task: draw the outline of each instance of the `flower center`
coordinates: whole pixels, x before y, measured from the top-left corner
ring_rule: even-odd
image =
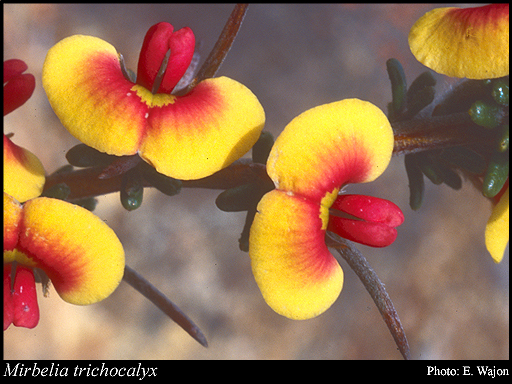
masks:
[[[176,100],[176,96],[169,94],[157,93],[159,94],[154,94],[144,87],[136,84],[130,89],[133,91],[139,96],[144,103],[150,107],[161,107],[165,106],[169,104],[173,104]]]

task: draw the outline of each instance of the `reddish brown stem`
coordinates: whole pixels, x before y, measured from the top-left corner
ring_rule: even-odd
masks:
[[[429,117],[424,118],[392,123],[392,126],[395,133],[394,155],[405,155],[427,150],[438,149],[464,145],[481,144],[488,140],[487,132],[483,129],[472,122],[468,113],[464,112],[450,115]]]
[[[410,350],[408,342],[405,333],[398,315],[390,298],[383,284],[380,280],[377,275],[363,255],[350,242],[340,239],[344,244],[338,243],[336,249],[343,258],[360,279],[376,305],[394,340],[403,358],[407,360],[411,359]]]
[[[123,174],[105,179],[99,178],[104,172],[105,167],[101,166],[60,173],[56,173],[47,177],[44,189],[46,190],[57,184],[64,183],[70,188],[71,192],[67,199],[72,200],[103,195],[120,191]],[[240,159],[224,169],[212,175],[202,179],[194,180],[186,180],[182,181],[182,187],[187,188],[199,188],[224,190],[251,183],[269,186],[269,190],[273,188],[273,184],[266,172],[265,166],[261,164],[253,162],[247,159]],[[149,187],[152,185],[145,181],[144,187]]]
[[[193,80],[189,86],[188,90],[192,89],[198,83],[203,80],[214,76],[228,53],[237,35],[247,10],[248,4],[236,4],[225,26],[214,47],[198,72],[197,76]]]

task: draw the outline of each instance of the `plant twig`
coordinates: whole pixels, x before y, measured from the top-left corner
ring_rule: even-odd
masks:
[[[187,89],[190,90],[202,80],[213,77],[221,65],[232,45],[236,37],[247,10],[248,4],[236,4],[235,7],[230,16],[214,47],[205,61],[199,70],[197,75],[193,80]]]
[[[361,253],[349,241],[342,239],[343,243],[335,247],[338,252],[354,271],[362,282],[372,298],[392,335],[399,350],[403,357],[407,360],[411,359],[410,350],[409,345],[398,315],[390,298],[386,291],[384,286],[368,262]]]
[[[126,264],[123,279],[126,282],[148,299],[170,318],[175,322],[204,347],[208,346],[206,338],[199,328],[173,303],[162,293],[148,281]]]
[[[405,155],[427,150],[438,149],[464,145],[481,144],[490,140],[489,136],[485,130],[480,128],[472,122],[468,113],[464,112],[448,115],[424,117],[410,120],[394,122],[392,124],[394,135],[394,148],[393,155]]]
[[[45,191],[57,184],[65,184],[69,187],[70,191],[68,198],[69,201],[90,197],[99,196],[120,191],[123,174],[108,178],[100,178],[100,175],[104,172],[105,166],[97,166],[65,172],[57,172],[50,175],[46,178],[44,189]],[[273,184],[266,171],[265,165],[252,162],[251,160],[243,158],[236,161],[229,166],[208,177],[196,180],[182,180],[182,188],[193,188],[216,189],[223,190],[240,186],[245,184],[254,183],[270,190],[273,188]],[[150,187],[153,185],[146,181],[143,186]]]

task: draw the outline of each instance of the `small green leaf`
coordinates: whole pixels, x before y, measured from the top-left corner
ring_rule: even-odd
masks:
[[[92,197],[87,197],[89,198],[85,198],[71,201],[74,204],[80,206],[92,212],[96,208],[98,201],[96,198]]]
[[[411,154],[405,156],[404,160],[405,164],[405,167],[409,181],[409,187],[410,193],[409,204],[412,210],[417,210],[421,207],[424,195],[424,181],[423,174],[417,163],[417,155]]]
[[[407,92],[407,101],[409,102],[414,96],[414,95],[422,90],[426,87],[432,87],[436,85],[436,80],[433,75],[431,71],[425,71],[416,78],[412,83],[409,88]]]
[[[61,200],[66,200],[70,194],[72,192],[71,191],[68,185],[64,183],[58,183],[60,184],[56,184],[49,188],[44,191],[41,196],[53,198]]]
[[[261,198],[262,194],[261,189],[253,184],[246,184],[226,190],[218,196],[215,202],[219,209],[226,212],[235,212],[246,211],[255,206]]]
[[[78,167],[89,167],[96,166],[105,165],[109,164],[117,158],[116,156],[106,154],[99,151],[84,144],[78,144],[69,150],[66,154],[66,158],[71,165]]]
[[[179,194],[183,183],[179,180],[169,177],[158,172],[150,165],[144,162],[139,165],[143,178],[147,180],[150,184],[161,192],[168,196],[173,196]]]
[[[386,61],[386,65],[389,78],[391,83],[392,95],[392,103],[393,111],[392,115],[395,116],[399,115],[405,108],[407,86],[405,74],[403,68],[401,64],[397,59],[392,58]]]
[[[449,162],[474,174],[481,174],[485,171],[486,167],[486,163],[483,157],[479,154],[468,148],[464,147],[454,147],[443,151],[440,156],[440,159]]]
[[[509,176],[509,151],[504,152],[495,152],[492,157],[487,169],[484,179],[483,184],[483,195],[489,198],[491,198],[497,195],[503,187],[505,183]]]
[[[443,180],[440,174],[438,162],[433,160],[433,156],[423,153],[417,154],[417,162],[419,167],[423,173],[432,183],[436,185],[440,185],[443,181]]]
[[[265,131],[261,133],[259,138],[252,148],[252,156],[253,162],[262,164],[266,164],[268,156],[274,143],[274,139],[272,133]]]
[[[427,86],[412,95],[410,100],[407,104],[407,108],[403,115],[403,119],[411,119],[419,112],[427,106],[432,103],[435,97],[435,88],[432,86]]]

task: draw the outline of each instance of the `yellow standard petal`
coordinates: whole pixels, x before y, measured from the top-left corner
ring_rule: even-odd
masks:
[[[74,35],[62,40],[49,50],[43,66],[42,82],[52,108],[66,129],[80,141],[100,151],[119,156],[136,154],[147,116],[148,108],[131,88],[135,85],[124,78],[116,49],[110,44],[96,37],[79,35]]]
[[[487,249],[496,263],[499,263],[502,259],[507,245],[509,241],[509,188],[507,188],[504,194],[494,208],[486,226],[485,235],[485,241]]]
[[[330,254],[325,243],[325,225],[327,221],[328,209],[293,194],[277,190],[273,190],[265,195],[258,205],[256,215],[250,231],[250,254],[253,273],[264,298],[270,307],[278,313],[292,319],[308,319],[319,315],[329,308],[339,295],[343,285],[343,271],[334,257]]]
[[[45,172],[42,163],[34,154],[27,150],[14,144],[5,134],[4,136],[4,191],[20,202],[24,202],[41,194],[45,183]]]
[[[415,57],[424,65],[439,73],[449,76],[462,78],[483,79],[502,77],[509,74],[509,4],[494,4],[481,7],[461,9],[457,8],[437,8],[427,13],[417,21],[411,29],[409,36],[409,46]]]
[[[125,261],[123,247],[114,232],[99,218],[86,209],[60,200],[49,198],[36,198],[25,203],[23,210],[23,218],[20,224],[20,236],[17,250],[22,253],[47,274],[56,290],[63,300],[73,304],[84,305],[95,303],[109,296],[119,284],[123,276]]]
[[[184,96],[176,97],[171,104],[159,105],[158,100],[153,104],[148,117],[148,127],[139,152],[142,158],[151,164],[161,173],[179,179],[199,179],[210,175],[224,168],[244,155],[257,141],[265,122],[264,110],[255,95],[243,85],[226,77],[203,80],[191,92]]]
[[[360,183],[372,181],[382,174],[387,167],[391,158],[394,142],[393,132],[390,124],[384,113],[371,103],[357,99],[348,99],[312,108],[293,119],[278,137],[270,153],[267,163],[267,172],[279,189],[302,195],[319,202],[326,194],[348,183]]]

